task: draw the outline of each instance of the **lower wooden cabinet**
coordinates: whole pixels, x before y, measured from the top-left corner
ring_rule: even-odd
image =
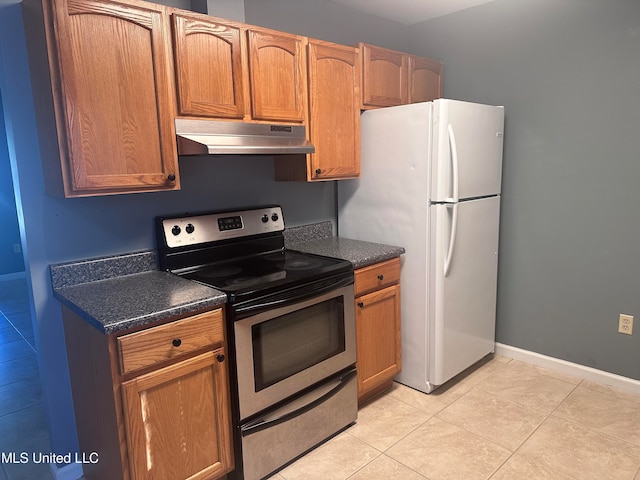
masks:
[[[81,452],[97,452],[98,463],[83,465],[86,480],[169,479],[208,480],[222,478],[234,468],[229,382],[222,309],[216,310],[124,335],[104,335],[64,306],[63,316],[79,443]]]
[[[217,478],[229,472],[233,462],[231,438],[227,372],[223,347],[151,372],[123,383],[123,397],[132,479],[202,479]]]
[[[398,258],[360,269],[355,271],[357,364],[358,378],[358,401],[362,402],[382,391],[391,387],[394,376],[401,371],[400,286],[400,260]]]

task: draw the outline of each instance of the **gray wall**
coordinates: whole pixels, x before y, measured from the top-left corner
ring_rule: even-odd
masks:
[[[445,62],[444,97],[505,105],[506,114],[497,329],[497,341],[640,380],[640,323],[634,336],[617,334],[619,312],[640,317],[640,187],[640,3],[636,0],[497,0],[491,3],[410,27],[410,50]]]
[[[333,42],[349,45],[354,45],[360,42],[366,42],[389,48],[405,51],[408,47],[408,33],[406,27],[400,23],[357,11],[349,7],[326,0],[244,0],[245,8],[245,18],[247,23]]]

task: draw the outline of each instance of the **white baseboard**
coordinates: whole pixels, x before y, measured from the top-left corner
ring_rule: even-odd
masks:
[[[531,364],[594,382],[614,387],[629,392],[640,394],[640,381],[567,361],[510,346],[498,343],[495,343],[495,353],[509,358],[522,361]]]
[[[59,467],[54,463],[49,463],[50,469],[54,480],[79,480],[83,475],[82,463],[70,463],[63,466]]]
[[[0,281],[6,281],[11,280],[22,279],[26,278],[26,273],[27,272],[23,271],[22,272],[18,272],[5,274],[1,274],[0,277]]]

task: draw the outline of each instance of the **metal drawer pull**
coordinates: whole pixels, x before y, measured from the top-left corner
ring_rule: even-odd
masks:
[[[381,275],[377,275],[379,276],[377,277],[379,281],[382,281],[384,279],[384,275],[380,274]]]
[[[363,302],[359,302],[357,303],[358,307],[362,308],[364,307],[364,303]]]
[[[178,347],[182,344],[181,339],[177,338],[172,341],[173,346],[176,347]]]

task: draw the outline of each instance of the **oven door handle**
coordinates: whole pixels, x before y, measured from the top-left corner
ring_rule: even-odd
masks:
[[[309,393],[300,397],[283,407],[265,415],[241,427],[241,435],[245,437],[263,430],[288,421],[313,409],[341,391],[356,374],[356,370],[352,369],[339,377]]]
[[[291,304],[295,304],[324,294],[341,288],[353,284],[353,277],[346,277],[338,280],[332,279],[328,279],[317,285],[298,287],[291,288],[278,293],[249,301],[246,305],[239,303],[235,305],[236,319],[248,317],[248,313],[255,314],[263,310],[267,310]]]

